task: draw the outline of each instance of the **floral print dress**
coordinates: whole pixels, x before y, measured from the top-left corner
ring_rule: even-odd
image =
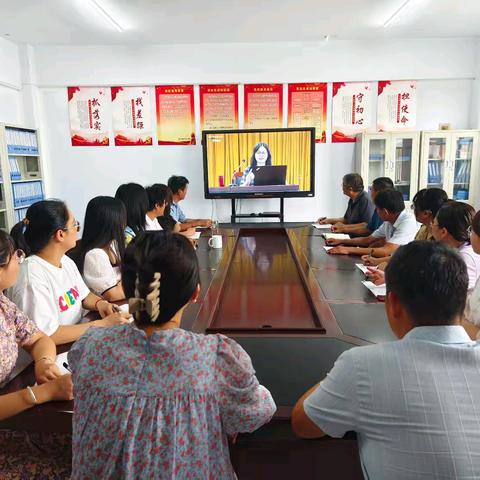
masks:
[[[69,479],[71,466],[71,436],[67,435],[51,433],[31,433],[0,430],[0,479],[5,480],[44,480]],[[35,334],[39,331],[36,325],[12,302],[0,292],[0,383],[7,381],[18,359],[18,348],[28,343]]]
[[[228,480],[236,478],[230,462],[227,436],[240,432],[251,432],[270,420],[276,408],[269,391],[259,384],[248,355],[236,342],[222,335],[201,335],[179,329],[158,330],[149,337],[132,323],[108,328],[90,328],[74,345],[68,355],[69,365],[73,372],[75,403],[73,423],[73,456],[72,479],[98,478],[105,479],[190,479]]]

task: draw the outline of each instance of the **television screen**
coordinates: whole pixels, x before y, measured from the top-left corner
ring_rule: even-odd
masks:
[[[283,197],[314,196],[315,128],[289,128],[282,129],[203,131],[202,136],[204,172],[205,198]]]

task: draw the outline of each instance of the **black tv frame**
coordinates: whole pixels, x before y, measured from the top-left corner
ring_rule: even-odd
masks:
[[[204,194],[206,199],[233,199],[266,198],[313,197],[315,194],[315,127],[300,127],[298,128],[250,129],[220,130],[202,130],[203,168],[204,170]],[[290,192],[259,192],[239,193],[235,192],[231,193],[215,194],[209,193],[208,182],[208,168],[207,149],[206,136],[213,134],[244,133],[260,133],[285,132],[288,131],[311,131],[310,163],[311,173],[310,186],[310,190],[306,191]]]

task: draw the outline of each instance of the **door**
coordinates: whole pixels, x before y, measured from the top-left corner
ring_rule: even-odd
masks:
[[[420,183],[419,188],[429,188],[433,187],[445,189],[450,196],[452,192],[448,192],[449,182],[447,166],[447,157],[449,153],[450,147],[451,136],[449,132],[438,131],[440,132],[422,132],[422,145],[420,175]]]
[[[452,137],[452,147],[449,165],[451,177],[451,198],[460,201],[466,201],[472,203],[474,198],[473,188],[475,175],[474,172],[476,164],[475,159],[477,155],[478,132],[455,132]]]
[[[418,179],[419,133],[393,133],[391,136],[391,145],[392,151],[390,156],[391,160],[387,165],[386,176],[390,176],[394,183],[395,188],[402,192],[405,201],[410,202],[417,191]]]

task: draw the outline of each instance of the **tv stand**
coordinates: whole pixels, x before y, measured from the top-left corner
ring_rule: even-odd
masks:
[[[231,223],[235,224],[237,218],[279,218],[281,223],[285,222],[284,221],[284,197],[279,198],[280,202],[280,212],[266,212],[258,213],[236,214],[235,199],[231,198],[231,206],[232,210],[231,217]]]

